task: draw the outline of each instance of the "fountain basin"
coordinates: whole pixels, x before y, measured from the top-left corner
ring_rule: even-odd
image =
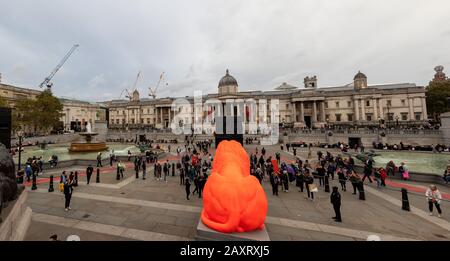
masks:
[[[101,142],[99,143],[71,143],[70,148],[68,148],[69,152],[98,152],[107,150],[108,148],[105,142]]]
[[[72,142],[70,148],[68,148],[69,152],[77,153],[80,152],[98,152],[107,150],[109,148],[106,146],[106,142],[92,142],[93,138],[94,137],[98,135],[98,133],[94,132],[87,132],[83,133],[78,134],[84,138],[85,142]]]

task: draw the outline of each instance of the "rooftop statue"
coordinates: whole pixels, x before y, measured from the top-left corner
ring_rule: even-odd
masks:
[[[263,229],[268,207],[266,196],[262,187],[256,177],[250,175],[250,164],[248,155],[240,143],[235,141],[222,141],[217,148],[213,164],[212,174],[208,179],[204,189],[203,200],[203,209],[201,215],[201,220],[205,225],[214,230],[225,233],[242,232],[247,232],[259,229]]]

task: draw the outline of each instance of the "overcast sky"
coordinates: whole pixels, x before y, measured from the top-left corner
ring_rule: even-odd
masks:
[[[123,89],[132,87],[139,70],[143,76],[137,85],[142,97],[148,97],[148,86],[155,86],[161,73],[165,71],[168,85],[160,88],[158,97],[193,95],[194,89],[217,93],[218,82],[228,68],[239,84],[239,90],[270,90],[284,82],[301,87],[306,75],[318,75],[319,87],[343,85],[351,82],[359,69],[368,76],[369,84],[410,82],[425,86],[433,76],[435,66],[441,64],[450,75],[450,1],[446,0],[279,0],[157,0],[0,0],[0,72],[3,76],[2,82],[35,89],[59,62],[74,43],[81,45],[54,78],[54,93],[59,96],[95,101],[118,99]]]

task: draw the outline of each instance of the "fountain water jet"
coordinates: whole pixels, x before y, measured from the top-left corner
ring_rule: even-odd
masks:
[[[93,138],[99,134],[95,132],[92,132],[91,126],[92,125],[88,122],[86,126],[86,131],[87,132],[79,133],[80,136],[84,138],[84,142],[77,142],[71,143],[71,145],[69,149],[67,149],[71,152],[95,152],[104,151],[108,149],[107,145],[106,147],[106,142],[93,142]]]

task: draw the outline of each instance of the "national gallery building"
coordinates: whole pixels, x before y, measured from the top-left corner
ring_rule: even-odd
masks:
[[[271,122],[270,101],[274,99],[278,100],[278,122],[286,127],[298,127],[319,128],[327,125],[358,126],[373,126],[381,124],[412,125],[421,125],[427,121],[426,94],[425,87],[410,83],[406,83],[375,85],[369,85],[367,76],[360,72],[355,75],[351,84],[343,86],[320,88],[316,76],[304,78],[304,84],[303,88],[284,83],[271,91],[247,91],[239,92],[237,80],[227,72],[218,83],[218,93],[203,95],[202,101],[213,100],[223,103],[230,99],[245,101],[252,100],[255,104],[255,113],[249,113],[249,106],[246,101],[243,109],[237,109],[238,116],[242,116],[245,122]],[[182,97],[191,104],[186,108],[172,107],[172,103],[178,98],[140,99],[138,90],[134,91],[130,100],[115,100],[102,103],[109,109],[109,128],[116,129],[132,129],[151,128],[162,129],[171,128],[170,124],[175,115],[180,124],[202,121],[206,118],[217,114],[217,106],[204,104],[202,108],[198,108],[201,112],[201,118],[194,119],[194,97]],[[262,113],[261,106],[267,106],[267,113]],[[230,110],[231,114],[237,112]]]

